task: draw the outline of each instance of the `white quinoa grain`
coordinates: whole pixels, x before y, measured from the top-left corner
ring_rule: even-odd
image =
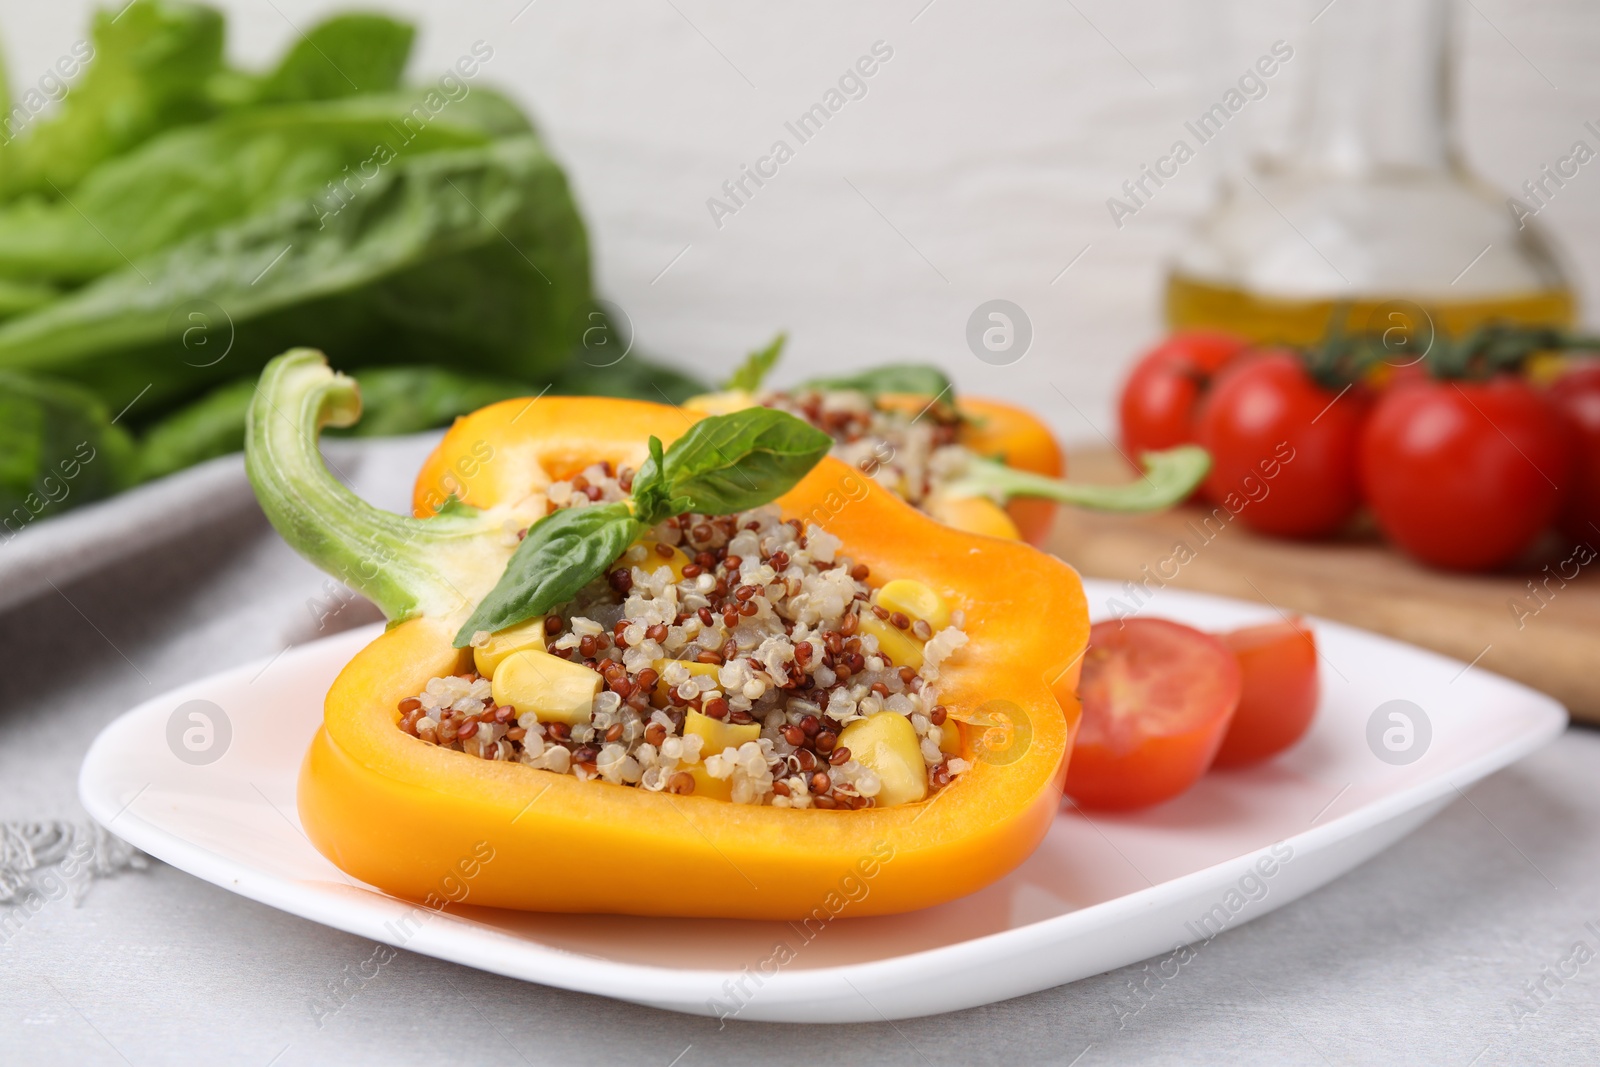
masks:
[[[854,618],[871,596],[837,538],[814,524],[801,530],[768,507],[729,517],[683,516],[664,522],[622,556],[632,582],[601,577],[553,612],[545,647],[555,656],[586,664],[606,676],[587,723],[569,727],[496,706],[489,680],[470,673],[431,678],[402,715],[401,728],[415,737],[480,759],[517,761],[533,768],[652,791],[666,791],[684,770],[702,764],[710,778],[725,782],[733,803],[792,808],[870,806],[883,789],[879,776],[852,757],[835,765],[820,741],[865,716],[887,711],[909,717],[917,736],[935,787],[968,768],[959,758],[946,763],[927,713],[937,699],[937,671],[967,640],[958,625],[934,633],[924,646],[924,667],[906,680],[872,635],[858,630]],[[597,465],[551,488],[547,498],[574,506],[624,499],[632,474]],[[689,709],[734,726],[753,725],[758,738],[718,752],[704,752],[701,735],[684,733]],[[657,545],[680,545],[700,570],[676,582]],[[480,648],[491,635],[481,632],[473,637]]]

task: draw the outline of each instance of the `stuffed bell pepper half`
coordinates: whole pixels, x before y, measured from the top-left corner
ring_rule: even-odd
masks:
[[[1089,629],[1082,584],[1071,567],[1023,543],[973,535],[936,522],[828,453],[833,439],[785,411],[759,406],[716,417],[632,400],[545,397],[501,402],[458,420],[420,473],[413,516],[390,514],[360,501],[324,467],[318,431],[358,419],[357,387],[312,350],[292,350],[267,366],[250,413],[246,467],[264,511],[293,548],[375,602],[390,625],[337,676],[300,775],[299,813],[312,843],[348,874],[403,898],[422,899],[461,858],[494,851],[473,881],[473,904],[544,911],[800,919],[850,876],[871,880],[851,915],[904,912],[963,896],[1003,876],[1033,851],[1055,816],[1080,708],[1074,691]]]
[[[765,405],[794,415],[831,436],[834,456],[866,474],[891,492],[948,525],[972,532],[1042,544],[1051,529],[1058,503],[1096,510],[1135,512],[1165,509],[1187,498],[1209,472],[1211,458],[1204,449],[1191,445],[1139,455],[1142,478],[1125,486],[1065,482],[1063,453],[1049,427],[1027,410],[996,400],[955,394],[951,381],[937,368],[922,364],[885,364],[847,377],[813,379],[782,390],[766,387],[764,381],[781,354],[786,338],[781,334],[764,349],[751,353],[720,391],[692,398],[684,406],[703,413],[722,414]]]

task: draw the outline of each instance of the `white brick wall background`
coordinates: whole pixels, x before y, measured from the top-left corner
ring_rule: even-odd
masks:
[[[1278,37],[1298,44],[1317,33],[1310,20],[1327,0],[1016,0],[1003,6],[959,0],[752,6],[725,0],[496,0],[492,4],[406,0],[387,5],[422,24],[413,77],[430,77],[482,38],[496,50],[483,74],[530,106],[574,180],[592,232],[599,290],[630,313],[641,346],[715,377],[780,326],[790,330],[789,374],[812,373],[894,358],[936,360],[965,388],[1036,404],[1069,440],[1096,440],[1096,426],[1111,432],[1114,390],[1124,365],[1158,333],[1164,258],[1211,195],[1218,170],[1254,136],[1280,131],[1294,80],[1306,71],[1290,63],[1243,123],[1231,125],[1119,232],[1104,203]],[[1600,8],[1591,0],[1461,0],[1454,9],[1461,45],[1455,78],[1464,156],[1481,175],[1509,190],[1567,151],[1589,118],[1600,121]],[[715,225],[705,201],[788,132],[783,129],[879,39],[895,51],[850,103],[734,215]],[[1600,168],[1585,168],[1541,216],[1575,275],[1589,322],[1600,303]],[[84,32],[89,5],[75,0],[33,5],[10,0],[0,17],[12,85],[28,82]],[[231,52],[242,61],[263,63],[332,4],[302,0],[229,1]],[[1020,303],[1035,323],[1033,350],[1017,365],[992,369],[967,352],[963,328],[974,306],[995,296]]]

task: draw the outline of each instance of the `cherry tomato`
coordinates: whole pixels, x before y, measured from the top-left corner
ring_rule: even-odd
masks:
[[[1084,713],[1069,764],[1066,793],[1086,808],[1131,809],[1164,801],[1188,789],[1211,765],[1241,695],[1241,673],[1237,657],[1216,637],[1168,620],[1136,618],[1093,625],[1079,680]]]
[[[1573,444],[1569,427],[1554,403],[1517,376],[1501,375],[1486,381],[1417,380],[1400,384],[1380,398],[1363,433],[1360,448],[1360,470],[1365,493],[1380,527],[1393,543],[1424,563],[1448,569],[1483,570],[1506,564],[1526,550],[1558,514],[1570,475]]]
[[[1212,766],[1233,767],[1255,763],[1281,752],[1299,740],[1309,728],[1319,702],[1318,657],[1313,633],[1296,620],[1250,627],[1219,635],[1221,640],[1237,657],[1242,672],[1242,691],[1238,705]]]
[[[1141,452],[1167,449],[1195,441],[1194,414],[1213,376],[1249,348],[1245,339],[1214,330],[1189,330],[1177,332],[1140,358],[1126,381],[1120,399],[1120,423],[1124,449],[1136,460]]]
[[[1575,443],[1570,493],[1560,523],[1562,531],[1571,538],[1593,544],[1600,538],[1600,363],[1591,363],[1567,371],[1551,385],[1550,397],[1567,418]]]
[[[1317,385],[1294,353],[1276,352],[1245,361],[1226,370],[1217,380],[1200,413],[1198,442],[1211,453],[1213,466],[1204,484],[1205,495],[1254,529],[1281,537],[1318,537],[1333,533],[1349,520],[1361,503],[1356,459],[1361,427],[1370,407],[1369,393],[1359,385],[1341,393]]]

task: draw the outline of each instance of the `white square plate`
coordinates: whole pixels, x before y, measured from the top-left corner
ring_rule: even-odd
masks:
[[[1495,675],[1387,638],[1328,622],[1313,622],[1323,658],[1323,701],[1312,731],[1287,754],[1249,770],[1210,774],[1184,796],[1144,813],[1089,818],[1067,807],[1032,858],[1002,881],[955,903],[901,916],[837,919],[816,931],[789,923],[532,914],[464,906],[433,913],[355,882],[315,851],[300,829],[294,796],[301,759],[320,720],[323,696],[340,667],[380,630],[371,626],[290,650],[273,663],[249,665],[200,680],[135,707],[107,727],[95,741],[80,772],[80,798],[95,819],[146,852],[214,884],[319,923],[425,954],[518,978],[691,1013],[780,1021],[873,1021],[950,1011],[1026,994],[1174,950],[1282,906],[1351,869],[1422,824],[1473,782],[1551,741],[1565,727],[1566,712],[1551,698]],[[1164,589],[1150,612],[1211,630],[1275,618],[1269,608]],[[179,759],[167,738],[192,724],[176,710],[190,700],[208,700],[224,711],[211,739],[215,761],[199,766]],[[1413,762],[1398,765],[1379,758],[1369,725],[1381,704],[1411,701]],[[1090,603],[1106,603],[1117,587],[1089,580]],[[1385,710],[1373,731],[1391,727]]]

